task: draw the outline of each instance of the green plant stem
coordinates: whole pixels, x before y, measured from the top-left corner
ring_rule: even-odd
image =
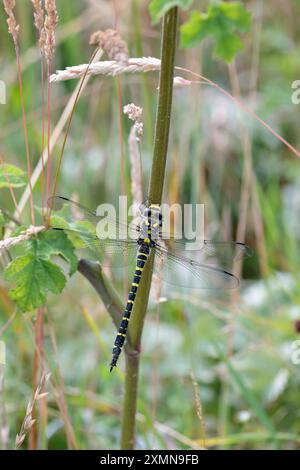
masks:
[[[150,180],[149,195],[149,200],[154,203],[160,204],[162,197],[166,163],[171,112],[172,100],[174,67],[176,44],[177,22],[177,7],[173,7],[163,18],[163,28],[161,46],[161,67],[159,83],[159,91],[155,130],[154,153]],[[123,407],[121,441],[121,449],[133,449],[135,440],[135,422],[138,386],[139,360],[139,354],[126,354],[125,379],[125,385]],[[136,298],[129,330],[132,346],[134,351],[140,351],[140,344],[150,291],[152,274],[153,256],[151,256],[146,264]]]
[[[82,259],[78,262],[78,270],[92,285],[98,294],[112,319],[117,330],[122,319],[124,307],[122,302],[118,295],[106,278],[98,262]],[[129,334],[128,334],[125,347],[125,352],[128,354],[134,355],[135,352],[132,347],[132,342]]]
[[[151,203],[160,204],[162,199],[166,163],[167,157],[168,143],[172,102],[173,88],[174,66],[176,45],[177,13],[177,8],[175,7],[164,16],[163,29],[163,34],[161,48],[161,67],[159,85],[159,95],[156,118],[155,131],[154,151],[149,191],[149,199]]]
[[[172,102],[174,65],[176,45],[177,21],[177,7],[173,7],[163,18],[163,29],[161,45],[161,68],[159,82],[159,91],[155,130],[154,152],[149,191],[149,200],[153,203],[160,204],[162,197],[166,163]],[[152,255],[146,264],[138,291],[132,316],[132,320],[127,337],[125,347],[125,378],[121,438],[121,449],[133,449],[135,442],[135,426],[138,390],[139,356],[141,339],[150,291],[152,274],[153,257]],[[79,260],[78,269],[91,283],[99,295],[107,309],[117,329],[123,314],[123,305],[116,293],[106,279],[99,264],[86,260]]]

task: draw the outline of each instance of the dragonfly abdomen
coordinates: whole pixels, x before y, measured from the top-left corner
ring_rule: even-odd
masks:
[[[130,318],[133,308],[138,288],[142,274],[143,269],[148,258],[150,254],[151,249],[148,243],[141,243],[137,256],[136,263],[135,271],[133,279],[129,293],[127,302],[119,328],[114,344],[112,352],[112,360],[110,364],[110,370],[111,372],[116,365],[122,350],[125,341],[129,323]]]

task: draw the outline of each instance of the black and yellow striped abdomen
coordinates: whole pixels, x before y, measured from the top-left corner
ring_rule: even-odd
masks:
[[[112,360],[110,366],[110,370],[111,372],[116,365],[122,350],[125,340],[130,318],[132,311],[138,288],[144,267],[147,260],[150,254],[151,248],[150,240],[146,242],[141,241],[137,256],[135,271],[129,294],[126,306],[123,315],[116,338],[114,344],[112,355]]]

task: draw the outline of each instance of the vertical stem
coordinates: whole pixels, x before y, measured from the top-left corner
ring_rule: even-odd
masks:
[[[125,375],[124,390],[125,390],[123,402],[122,427],[121,440],[121,449],[131,450],[134,449],[135,443],[135,429],[136,411],[138,392],[139,361],[139,354],[129,354],[125,350]]]
[[[149,200],[154,203],[161,203],[167,155],[172,99],[174,66],[176,43],[177,21],[177,7],[174,7],[166,13],[163,19],[163,27],[161,47],[161,67],[159,83],[159,93],[155,129],[154,153],[150,180],[149,195]],[[139,353],[131,354],[126,353],[125,386],[123,406],[123,413],[121,439],[121,449],[133,449],[135,440],[135,421],[138,389]],[[140,347],[142,332],[147,308],[152,276],[151,268],[153,263],[153,257],[152,255],[145,266],[135,302],[129,333],[134,351],[139,351]]]
[[[152,145],[153,133],[152,108],[152,95],[149,87],[150,83],[149,78],[146,74],[142,74],[141,79],[142,90],[143,98],[143,111],[146,134],[147,144],[149,145],[149,149]],[[141,12],[141,2],[138,0],[132,0],[132,15],[133,21],[134,39],[136,50],[136,57],[144,57],[144,52],[141,29],[141,21],[142,17]]]
[[[35,346],[33,362],[32,373],[32,392],[33,397],[37,389],[39,380],[40,364],[41,339],[41,332],[43,320],[42,317],[43,313],[41,307],[37,311],[37,315],[35,327]],[[37,415],[37,408],[38,407],[34,406],[32,413],[33,418],[35,421],[32,426],[30,432],[28,443],[28,448],[31,450],[36,450],[38,445],[38,438]]]
[[[164,16],[163,27],[163,34],[161,48],[161,68],[159,84],[159,97],[156,118],[155,131],[154,152],[150,182],[149,195],[150,202],[161,204],[165,173],[165,169],[167,157],[168,142],[171,113],[173,88],[174,65],[176,45],[177,11],[176,6]]]
[[[33,195],[33,191],[31,183],[31,165],[30,160],[29,143],[28,136],[27,121],[25,109],[25,105],[23,89],[23,85],[20,58],[18,46],[16,45],[17,68],[20,94],[21,103],[22,117],[22,122],[24,134],[25,144],[25,148],[27,167],[27,174],[29,183],[30,199],[30,203],[31,219],[33,226],[35,223],[34,212]]]
[[[1,431],[0,438],[0,450],[6,450],[8,446],[9,431],[7,419],[7,414],[5,402],[4,391],[4,385],[5,363],[5,347],[4,342],[0,342],[0,427]]]

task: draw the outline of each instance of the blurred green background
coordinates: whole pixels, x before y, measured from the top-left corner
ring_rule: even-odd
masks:
[[[300,319],[299,246],[300,194],[300,160],[259,123],[237,108],[235,104],[212,86],[193,84],[175,90],[164,201],[205,203],[206,238],[237,239],[252,247],[253,256],[245,261],[240,289],[217,298],[203,291],[197,296],[167,288],[167,301],[158,305],[151,298],[143,336],[137,429],[137,448],[185,449],[202,447],[224,449],[299,449],[300,431],[299,392],[300,366],[297,362],[297,323]],[[109,374],[108,365],[115,331],[110,318],[94,290],[78,272],[70,280],[62,296],[49,296],[45,324],[45,355],[58,386],[49,388],[47,426],[38,425],[39,448],[62,449],[70,447],[70,433],[79,449],[118,449],[123,374]],[[212,41],[206,40],[194,49],[178,49],[175,63],[206,76],[234,95],[239,97],[277,132],[299,150],[299,105],[291,103],[292,82],[300,78],[300,2],[296,0],[252,1],[243,2],[252,15],[251,31],[243,36],[245,46],[230,66],[212,56]],[[126,192],[130,195],[130,166],[127,141],[130,129],[128,119],[122,116],[122,131],[119,125],[119,107],[131,102],[143,107],[144,133],[141,145],[144,180],[147,187],[151,167],[158,80],[158,73],[121,75],[121,103],[118,97],[117,79],[97,76],[90,80],[77,106],[63,160],[57,193],[78,200],[92,208],[103,202],[116,202],[120,192],[120,157],[123,161]],[[130,57],[150,56],[159,57],[160,25],[151,25],[147,1],[57,0],[59,16],[56,53],[53,70],[88,62],[93,49],[87,45],[91,32],[116,26],[128,44]],[[5,285],[0,283],[0,338],[6,345],[6,365],[4,369],[4,390],[1,396],[2,422],[2,447],[13,448],[32,393],[35,314],[17,313],[3,333],[1,328],[15,311]],[[7,85],[7,104],[0,106],[0,152],[3,160],[26,169],[26,165],[15,54],[4,16],[0,15],[0,77]],[[21,26],[20,41],[25,101],[33,169],[40,159],[42,98],[40,55],[37,45],[30,0],[17,1],[17,16]],[[51,127],[55,126],[77,81],[53,83]],[[13,212],[13,203],[8,189],[1,189],[0,206]],[[40,181],[34,188],[34,204],[41,206]],[[125,300],[124,286],[117,277],[114,283]],[[209,2],[194,2],[194,8],[205,10]],[[187,19],[187,12],[180,12],[180,25]],[[57,158],[62,140],[62,135],[54,151]],[[26,207],[23,220],[29,223],[29,211]],[[93,330],[86,318],[92,319],[97,327]],[[15,191],[17,198],[22,195],[22,188]]]

